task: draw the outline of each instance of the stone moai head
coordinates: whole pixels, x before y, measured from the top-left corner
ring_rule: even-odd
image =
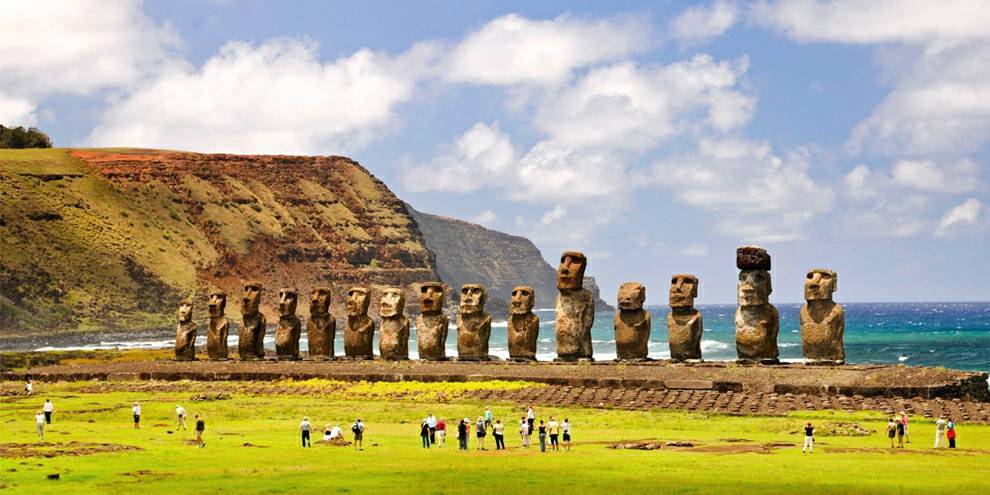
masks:
[[[279,312],[280,316],[293,316],[296,314],[298,295],[296,289],[286,288],[282,288],[279,292]]]
[[[210,317],[220,317],[224,316],[227,296],[226,292],[214,292],[209,295],[208,309]]]
[[[462,286],[460,294],[460,312],[465,315],[478,314],[483,312],[487,296],[486,290],[484,286],[480,284],[466,284]]]
[[[347,316],[358,316],[367,315],[370,302],[370,298],[368,289],[363,287],[352,287],[348,292],[346,303],[346,312]]]
[[[427,282],[420,285],[419,299],[420,303],[420,312],[428,314],[442,311],[444,303],[444,284],[437,282]]]
[[[804,292],[805,300],[809,301],[816,300],[832,300],[833,294],[837,289],[837,275],[833,270],[815,268],[809,271],[807,274],[804,287]]]
[[[405,298],[403,290],[397,287],[391,287],[383,290],[381,295],[379,313],[381,317],[386,318],[390,317],[401,316],[404,310]]]
[[[572,251],[567,251],[562,254],[557,273],[557,287],[561,290],[574,290],[581,289],[583,285],[584,274],[587,264],[587,259],[583,253]]]
[[[687,274],[677,274],[672,276],[669,294],[669,305],[673,308],[693,308],[694,300],[698,294],[698,278],[693,275]]]
[[[262,285],[259,283],[249,283],[244,286],[241,308],[241,313],[244,315],[252,315],[258,313],[259,311],[262,294]]]
[[[311,315],[322,316],[328,314],[332,299],[331,294],[333,293],[329,287],[318,287],[311,290],[310,313]]]
[[[619,287],[618,294],[618,306],[620,310],[641,310],[644,304],[646,295],[646,290],[644,286],[637,282],[626,282]]]
[[[523,285],[517,286],[512,290],[510,301],[510,313],[518,315],[530,313],[535,305],[535,290],[531,287]]]
[[[192,317],[193,303],[191,299],[186,299],[180,302],[177,316],[179,323],[187,323],[192,321]]]
[[[765,249],[757,246],[744,246],[737,248],[736,265],[741,270],[737,287],[738,305],[743,306],[759,306],[769,303],[769,297],[772,291],[771,279],[769,271],[771,267],[771,257]]]

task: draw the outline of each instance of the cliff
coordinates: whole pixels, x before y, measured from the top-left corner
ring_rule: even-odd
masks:
[[[357,163],[344,157],[248,156],[127,149],[45,150],[0,150],[0,331],[7,335],[96,330],[168,328],[174,324],[175,309],[182,298],[195,295],[196,321],[206,321],[206,293],[217,288],[228,292],[227,316],[237,322],[242,283],[259,280],[266,289],[262,310],[275,322],[275,292],[283,286],[301,290],[300,314],[306,314],[310,287],[331,284],[335,290],[334,310],[340,318],[343,293],[350,284],[403,285],[438,278],[434,257],[405,206],[385,185]]]
[[[518,285],[531,285],[536,293],[536,308],[554,308],[556,299],[556,270],[545,259],[533,243],[524,237],[510,235],[460,220],[420,212],[406,205],[424,235],[427,247],[436,254],[437,270],[442,280],[458,291],[462,284],[483,283],[488,289],[490,306],[489,310],[494,314],[505,314],[512,289]],[[596,297],[596,308],[600,310],[612,308],[599,297],[593,277],[585,277],[585,285]]]

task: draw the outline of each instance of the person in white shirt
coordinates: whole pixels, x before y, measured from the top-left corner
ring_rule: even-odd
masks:
[[[141,427],[139,426],[141,411],[141,407],[138,402],[134,402],[132,407],[132,411],[134,423],[134,429],[138,429]]]
[[[531,428],[530,424],[525,416],[523,416],[520,421],[519,428],[519,432],[521,436],[522,441],[521,446],[524,448],[528,448],[530,445],[530,436]]]
[[[505,450],[504,435],[504,424],[502,424],[501,419],[497,419],[492,427],[493,432],[493,436],[495,440],[496,446],[496,450]]]
[[[352,426],[351,430],[354,436],[354,440],[355,450],[363,450],[363,435],[365,431],[365,425],[358,418]]]
[[[342,431],[339,424],[335,425],[331,428],[331,426],[328,422],[325,429],[324,441],[331,441],[335,439],[342,438]]]
[[[43,441],[44,437],[45,417],[42,411],[38,410],[40,411],[36,411],[36,424],[38,439],[39,441]]]
[[[944,447],[944,443],[946,427],[946,421],[944,415],[936,421],[936,432],[935,437],[934,448],[940,448]]]
[[[566,417],[560,426],[562,433],[562,440],[566,451],[570,451],[571,439],[571,425]]]
[[[531,404],[528,408],[526,419],[528,423],[529,429],[529,435],[532,435],[535,425],[535,421],[536,417],[534,409]]]
[[[426,418],[427,425],[429,429],[429,440],[431,445],[436,444],[436,435],[437,419],[432,413],[428,413],[428,415]]]
[[[50,399],[46,399],[46,400],[43,406],[43,410],[46,424],[51,424],[52,416],[53,411],[54,413],[54,406]]]
[[[180,405],[176,405],[177,426],[176,430],[180,429],[187,430],[186,417],[186,410]]]
[[[33,382],[29,379],[26,384],[24,389],[26,395],[32,395],[33,393]]]
[[[300,429],[302,437],[302,447],[311,447],[311,424],[309,421],[308,417],[304,417],[300,424]]]

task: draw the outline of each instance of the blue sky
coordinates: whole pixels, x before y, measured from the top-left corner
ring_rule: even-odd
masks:
[[[839,301],[990,300],[990,200],[987,169],[990,110],[990,4],[978,1],[927,2],[884,0],[869,2],[798,0],[753,3],[727,0],[711,2],[242,2],[146,1],[0,2],[0,122],[41,126],[61,146],[147,146],[210,152],[341,154],[357,159],[419,210],[466,219],[531,238],[552,262],[563,249],[584,250],[608,300],[624,280],[646,284],[649,304],[665,304],[670,274],[688,271],[701,278],[700,303],[733,302],[735,289],[734,247],[758,243],[772,251],[775,302],[799,302],[805,270],[822,266],[839,272]]]

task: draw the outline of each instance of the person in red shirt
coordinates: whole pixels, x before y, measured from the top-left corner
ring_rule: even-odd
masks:
[[[445,446],[446,428],[446,424],[445,420],[442,416],[438,421],[436,425],[436,432],[437,446],[441,447]]]

